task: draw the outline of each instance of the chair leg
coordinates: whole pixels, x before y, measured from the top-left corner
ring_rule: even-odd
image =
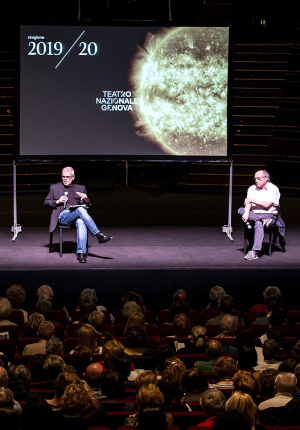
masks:
[[[50,235],[49,252],[50,254],[52,251],[52,246],[53,236],[53,232],[51,232]]]
[[[59,228],[60,234],[59,232],[60,238],[60,252],[59,254],[61,258],[62,256],[62,247],[63,233],[63,229],[61,228]]]
[[[272,247],[273,235],[271,231],[269,233],[269,247],[268,254],[270,258],[272,254]]]

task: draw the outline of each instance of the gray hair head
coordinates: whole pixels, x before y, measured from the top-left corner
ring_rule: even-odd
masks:
[[[12,310],[12,307],[9,301],[5,298],[1,297],[0,300],[0,319],[7,319],[9,316]]]

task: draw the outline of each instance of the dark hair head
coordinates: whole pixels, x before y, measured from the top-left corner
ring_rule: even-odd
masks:
[[[189,319],[190,313],[190,308],[189,304],[180,300],[177,300],[172,303],[170,307],[170,311],[172,320],[174,319],[175,315],[181,314],[185,314]]]
[[[254,347],[244,346],[243,346],[238,349],[238,364],[240,369],[250,369],[256,366],[257,366],[257,353]]]
[[[267,296],[264,302],[266,306],[268,312],[273,311],[279,309],[279,302],[277,296]]]
[[[173,320],[173,324],[175,335],[175,336],[180,337],[186,337],[190,335],[191,328],[191,324],[189,318],[184,314],[180,313],[180,314],[175,315]]]
[[[169,411],[174,410],[178,409],[177,408],[181,403],[182,392],[180,388],[180,384],[178,380],[171,380],[163,376],[162,377],[158,384],[159,388],[163,395],[165,400],[163,407],[163,409]]]
[[[15,430],[19,430],[20,427],[19,418],[18,412],[16,410],[9,408],[0,408],[0,417],[1,427],[4,429]]]
[[[279,365],[278,370],[280,372],[287,372],[294,373],[294,370],[297,365],[298,365],[298,361],[292,358],[290,358],[285,360]]]
[[[50,317],[50,313],[52,309],[52,304],[49,300],[43,299],[42,300],[38,300],[36,304],[36,311],[41,314],[46,318],[44,319],[49,319]]]
[[[11,365],[8,371],[8,376],[9,378],[7,387],[11,389],[14,393],[15,392],[21,393],[28,392],[30,388],[30,383],[32,382],[32,378],[31,374],[29,370],[26,366],[22,365],[15,366]]]
[[[271,314],[269,319],[270,321],[270,325],[273,326],[280,326],[280,325],[285,323],[285,316],[284,311],[283,311],[278,308],[278,309],[273,310]]]
[[[114,399],[122,397],[125,391],[125,384],[124,379],[120,373],[113,371],[109,371],[104,374],[101,387],[102,394],[106,396],[109,399]]]
[[[135,381],[135,385],[134,383],[136,390],[137,393],[141,387],[141,386],[145,385],[149,385],[152,384],[157,385],[158,381],[157,376],[155,372],[151,370],[147,370],[145,371],[144,371],[138,375]]]
[[[71,384],[75,383],[79,381],[79,378],[76,373],[73,373],[65,371],[65,372],[60,373],[54,383],[57,398],[60,399],[64,393],[66,387]]]
[[[82,323],[87,323],[90,321],[88,321],[90,316],[93,311],[97,310],[97,308],[95,304],[92,300],[84,300],[80,303],[79,308],[80,314],[79,321]]]
[[[234,391],[239,391],[243,393],[249,394],[251,397],[255,397],[259,394],[260,388],[259,382],[257,380],[253,375],[252,373],[244,371],[242,371],[235,374],[233,379]]]
[[[43,429],[50,430],[52,426],[53,421],[51,408],[47,402],[46,402],[41,394],[34,394],[29,396],[25,406],[22,407],[22,430],[40,430],[41,426],[41,423],[43,423]]]
[[[142,354],[142,368],[146,370],[155,370],[157,367],[159,363],[159,356],[157,350],[151,349],[152,348],[147,348]]]
[[[183,392],[190,393],[201,393],[207,390],[208,388],[208,384],[206,379],[201,371],[196,369],[190,369],[185,371],[184,371],[182,375],[181,374],[180,383],[181,389]]]
[[[185,291],[181,289],[180,289],[176,291],[173,296],[173,301],[175,301],[180,300],[184,302],[186,301],[186,297],[187,295],[186,291]]]
[[[124,304],[129,301],[133,301],[137,303],[140,307],[142,311],[145,311],[146,309],[142,298],[140,295],[133,291],[129,291],[123,296],[122,300],[123,304]]]
[[[112,356],[109,362],[109,366],[110,370],[113,370],[118,373],[121,374],[125,381],[127,380],[131,372],[132,362],[132,360],[129,355],[124,352],[120,352]]]
[[[32,376],[32,382],[38,382],[45,381],[46,376],[45,376],[43,367],[46,356],[45,354],[36,354],[32,356],[31,357],[27,365],[27,367],[30,372]]]
[[[280,350],[280,345],[278,341],[271,339],[267,339],[264,343],[262,349],[264,357],[265,360],[274,358],[274,357]]]
[[[140,413],[139,420],[137,427],[137,430],[153,430],[154,428],[157,430],[165,430],[167,429],[167,425],[165,415],[162,409],[158,408],[146,408]]]
[[[254,339],[250,332],[245,330],[238,333],[237,332],[236,343],[237,348],[245,346],[254,347]]]
[[[278,287],[274,286],[268,286],[263,293],[263,297],[265,298],[269,296],[272,296],[277,297],[278,302],[280,303],[282,299],[282,296],[281,291]]]
[[[220,380],[224,378],[232,378],[237,371],[238,371],[238,367],[236,362],[233,358],[226,356],[221,356],[214,362],[213,371],[220,379]]]
[[[260,390],[260,395],[266,397],[270,397],[274,395],[274,389],[276,376],[278,375],[278,371],[276,369],[272,368],[268,368],[260,372],[259,376]]]
[[[171,347],[169,344],[162,344],[157,347],[158,357],[159,366],[162,370],[164,367],[164,362],[166,358],[171,358],[175,357],[175,352]]]
[[[283,346],[284,339],[285,335],[283,331],[277,326],[271,326],[267,331],[267,338],[270,339],[277,340],[275,341],[279,342],[280,346]]]
[[[26,293],[23,287],[19,285],[14,284],[6,290],[6,298],[8,299],[14,309],[15,308],[20,307],[25,303],[26,299]]]
[[[127,329],[125,333],[127,341],[131,347],[145,347],[147,344],[147,340],[148,336],[145,327],[139,326],[135,325],[137,326],[132,326]]]
[[[234,300],[230,295],[224,295],[220,297],[220,299],[218,305],[220,312],[222,312],[226,314],[230,312],[233,308]]]
[[[87,367],[91,362],[91,352],[89,348],[85,347],[78,347],[78,346],[74,349],[73,356],[73,362],[74,366],[77,371],[79,377],[81,378]]]
[[[251,430],[252,426],[245,413],[235,410],[226,410],[218,414],[215,419],[214,424],[214,430]]]

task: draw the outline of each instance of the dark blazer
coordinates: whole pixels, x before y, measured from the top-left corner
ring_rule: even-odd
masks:
[[[65,190],[64,184],[60,183],[50,185],[49,192],[44,202],[45,207],[52,207],[53,209],[51,215],[50,223],[49,232],[53,232],[57,226],[58,220],[60,213],[65,209],[62,203],[57,206],[56,201],[64,194]],[[73,184],[74,189],[75,193],[79,192],[87,194],[85,186],[81,185]],[[77,200],[78,204],[82,204],[83,203],[79,196],[75,200]],[[89,198],[86,203],[89,207],[91,204]]]

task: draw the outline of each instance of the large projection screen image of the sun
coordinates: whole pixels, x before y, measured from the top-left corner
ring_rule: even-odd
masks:
[[[141,159],[183,159],[212,157],[221,158],[228,156],[228,73],[229,27],[204,27],[54,26],[31,26],[25,25],[20,27],[20,115],[19,156],[31,158],[69,156],[121,157]]]

